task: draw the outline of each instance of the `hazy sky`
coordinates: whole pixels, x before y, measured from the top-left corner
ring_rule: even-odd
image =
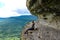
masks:
[[[27,9],[26,4],[26,0],[0,0],[0,17],[8,17],[15,16],[26,15],[30,15],[29,11]]]

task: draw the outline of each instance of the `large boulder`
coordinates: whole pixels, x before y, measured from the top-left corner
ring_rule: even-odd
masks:
[[[60,0],[27,0],[26,3],[27,8],[28,8],[31,13],[32,14],[38,16],[41,21],[43,20],[44,20],[44,21],[48,23],[46,24],[52,25],[52,26],[60,28]],[[41,19],[42,19],[42,20],[41,20]]]
[[[26,32],[26,30],[28,30],[29,29],[29,27],[33,27],[30,25],[31,23],[30,24],[27,24],[26,28],[25,28],[22,33],[22,40],[60,40],[60,0],[27,0],[26,5],[27,5],[27,7],[31,13],[31,14],[38,16],[38,18],[39,20],[35,22],[35,26],[38,30],[32,30],[32,31],[28,31],[28,34],[24,34]],[[27,29],[25,30],[25,29]],[[27,28],[28,27],[28,28]]]
[[[40,14],[38,15],[42,14],[46,15],[47,14],[51,14],[55,15],[53,14],[58,15],[60,16],[60,0],[27,0],[26,4],[28,9],[29,9],[31,13],[35,15]]]
[[[22,31],[21,36],[21,40],[60,40],[60,30],[56,29],[53,28],[47,25],[45,25],[41,24],[38,20],[36,23],[35,21],[35,25],[37,28],[37,30],[28,30],[28,32],[29,33],[25,34],[26,30],[30,28],[31,27],[31,23],[27,24],[24,30]]]

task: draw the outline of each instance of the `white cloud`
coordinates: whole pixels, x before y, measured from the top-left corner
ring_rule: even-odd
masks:
[[[0,17],[8,17],[13,16],[17,16],[22,15],[16,12],[13,12],[13,10],[20,9],[25,9],[26,7],[26,0],[0,0],[0,2],[3,2],[4,3],[4,7],[0,8]]]

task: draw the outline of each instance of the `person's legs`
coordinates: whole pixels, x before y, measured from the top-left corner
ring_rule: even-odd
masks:
[[[25,34],[28,34],[29,29],[30,30],[34,30],[34,28],[30,28],[26,30]]]
[[[27,31],[23,34],[28,34],[28,30],[25,30]]]
[[[30,28],[27,30],[34,30],[34,28]]]

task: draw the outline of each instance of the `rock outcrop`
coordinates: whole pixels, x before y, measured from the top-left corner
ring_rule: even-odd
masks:
[[[53,26],[56,27],[60,27],[60,1],[58,0],[27,0],[26,4],[28,9],[30,10],[31,14],[38,16],[38,18],[43,20],[47,22],[48,24]],[[40,20],[39,19],[39,21],[40,21]]]
[[[26,30],[30,28],[31,27],[31,23],[29,24],[27,24],[27,25],[24,30],[23,29],[21,36],[22,34],[21,39],[22,40],[60,40],[60,30],[56,29],[53,28],[47,25],[43,25],[41,22],[37,21],[36,23],[35,21],[35,28],[36,26],[37,30],[29,30],[27,35],[26,33],[25,35]]]
[[[31,23],[30,24],[26,24],[30,26],[26,26],[26,28],[23,30],[23,32],[22,32],[22,40],[60,40],[60,0],[27,0],[26,5],[27,5],[27,7],[31,13],[31,14],[38,16],[38,20],[35,22],[35,26],[38,30],[33,30],[28,32],[28,34],[24,34],[25,31],[31,27]],[[28,27],[28,28],[27,28]]]
[[[50,14],[54,15],[54,14],[56,15],[60,15],[60,0],[27,0],[26,4],[28,9],[29,9],[31,13],[35,15],[39,15],[44,14],[44,15],[49,14],[50,16]]]

